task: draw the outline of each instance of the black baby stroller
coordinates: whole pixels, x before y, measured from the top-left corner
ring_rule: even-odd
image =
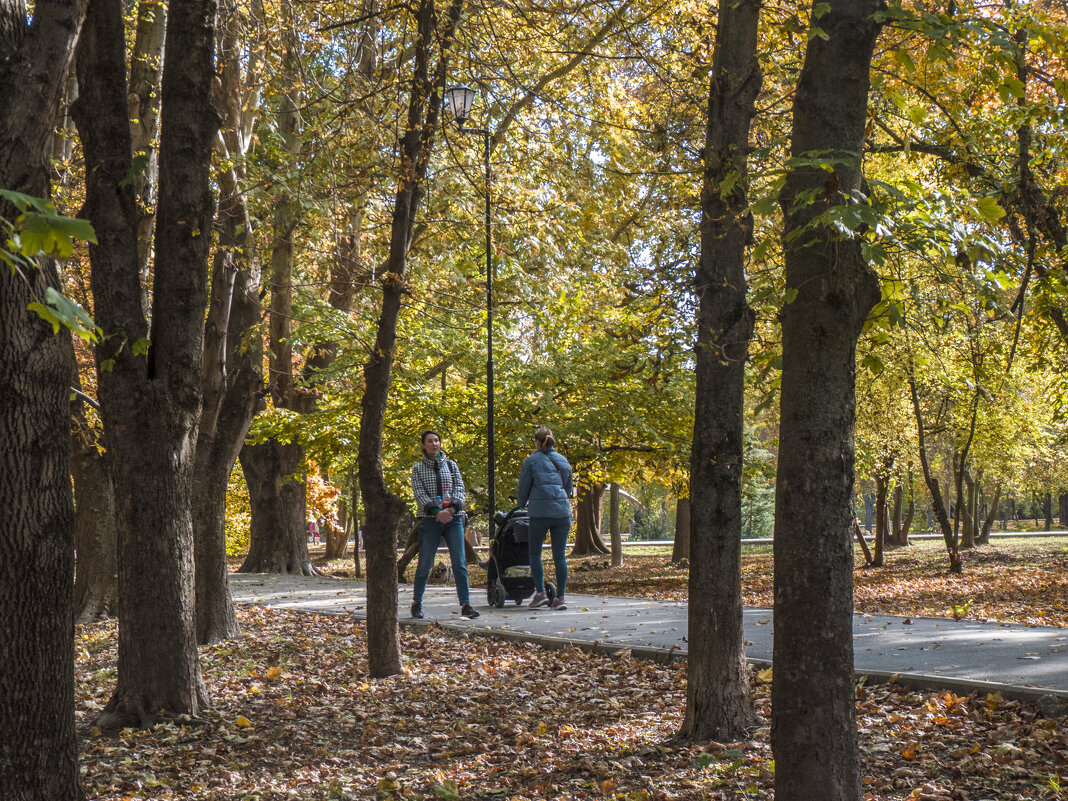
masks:
[[[504,607],[506,600],[514,600],[517,606],[536,592],[531,573],[528,551],[529,519],[526,510],[517,508],[506,514],[498,510],[494,518],[494,532],[489,544],[490,556],[487,566],[487,597],[490,604],[498,608]],[[546,582],[546,591],[550,604],[555,596],[555,585]]]

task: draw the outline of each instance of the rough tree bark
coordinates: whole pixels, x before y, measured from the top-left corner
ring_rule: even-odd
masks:
[[[5,632],[0,657],[0,791],[12,801],[80,801],[83,797],[78,766],[74,711],[74,661],[71,588],[74,565],[74,511],[70,480],[70,379],[75,363],[68,333],[54,334],[52,328],[27,308],[30,303],[42,301],[47,287],[60,287],[55,265],[47,264],[20,276],[7,267],[0,269],[0,457],[0,630]],[[32,27],[27,24],[26,3],[15,0],[0,1],[0,187],[39,197],[49,196],[48,157],[59,99],[65,84],[85,10],[85,2],[39,0],[34,3]],[[17,212],[3,203],[0,215],[12,220]]]
[[[84,412],[84,403],[77,401],[73,416],[72,453],[71,464],[73,481],[77,500],[75,541],[76,553],[76,575],[74,589],[74,614],[76,623],[84,623],[116,614],[118,598],[117,569],[117,543],[114,487],[105,457],[98,441],[98,433],[91,429]]]
[[[733,740],[757,721],[750,694],[742,631],[741,565],[744,368],[755,317],[746,300],[745,254],[752,237],[753,222],[747,198],[749,133],[762,78],[757,57],[757,25],[762,3],[758,0],[720,4],[709,99],[702,192],[701,257],[693,284],[699,301],[698,320],[695,413],[690,479],[691,526],[688,621],[690,650],[687,675],[687,704],[681,734],[692,741]]]
[[[382,273],[382,302],[374,348],[364,368],[365,391],[362,403],[358,460],[359,484],[366,511],[366,535],[368,615],[368,658],[371,677],[394,675],[402,671],[397,608],[397,579],[396,560],[397,526],[405,510],[405,503],[391,492],[385,484],[381,460],[384,419],[397,340],[397,327],[408,267],[408,257],[417,209],[425,192],[425,176],[439,120],[449,52],[463,6],[462,0],[451,0],[444,19],[439,21],[433,0],[421,0],[416,10],[418,35],[415,41],[414,66],[405,133],[400,145],[399,183],[395,198],[388,257]],[[439,48],[438,65],[431,76],[430,66],[431,50],[436,42]]]
[[[208,701],[197,653],[194,631],[192,469],[201,399],[203,328],[207,297],[207,258],[212,209],[209,164],[217,117],[209,101],[213,70],[215,2],[172,0],[166,51],[181,56],[168,59],[162,83],[162,131],[151,332],[146,319],[137,250],[137,207],[133,187],[125,180],[131,169],[131,143],[127,111],[122,3],[117,0],[93,0],[89,23],[79,47],[78,64],[81,95],[74,109],[86,156],[86,213],[96,228],[99,244],[90,248],[97,321],[111,336],[98,348],[97,359],[110,362],[111,369],[101,371],[99,388],[108,454],[118,500],[119,596],[118,687],[100,718],[101,726],[150,725],[160,714],[196,714]]]
[[[855,201],[863,181],[861,162],[868,99],[870,64],[879,26],[871,17],[880,7],[880,0],[832,0],[819,20],[826,37],[810,37],[793,104],[792,156],[799,160],[821,158],[831,171],[804,162],[792,164],[779,198],[784,212],[783,240],[787,298],[781,314],[783,345],[780,452],[777,471],[774,568],[774,641],[771,739],[776,762],[775,801],[857,801],[861,796],[853,675],[852,574],[856,342],[868,313],[880,297],[879,281],[862,256],[860,239],[839,234],[817,219],[823,211]]]

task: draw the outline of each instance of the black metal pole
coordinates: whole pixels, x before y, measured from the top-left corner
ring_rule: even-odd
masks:
[[[485,199],[486,272],[487,344],[487,470],[489,513],[489,535],[493,535],[496,509],[495,490],[495,425],[494,392],[493,329],[493,284],[491,220],[490,179],[490,135],[488,127],[484,131]]]

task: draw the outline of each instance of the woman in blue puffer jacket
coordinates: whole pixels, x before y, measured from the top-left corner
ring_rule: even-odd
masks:
[[[550,429],[541,426],[535,433],[535,451],[523,462],[518,483],[517,500],[519,507],[527,507],[529,516],[529,559],[536,592],[528,607],[533,609],[550,603],[545,590],[542,562],[542,548],[547,532],[550,536],[552,553],[555,566],[557,593],[551,605],[552,610],[567,609],[564,598],[567,576],[566,547],[571,525],[572,470],[567,460],[555,450],[555,440]]]

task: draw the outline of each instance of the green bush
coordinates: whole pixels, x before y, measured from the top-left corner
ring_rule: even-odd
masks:
[[[674,530],[671,522],[666,515],[651,512],[646,510],[639,509],[635,512],[631,534],[631,539],[636,541],[669,540],[674,539]]]

